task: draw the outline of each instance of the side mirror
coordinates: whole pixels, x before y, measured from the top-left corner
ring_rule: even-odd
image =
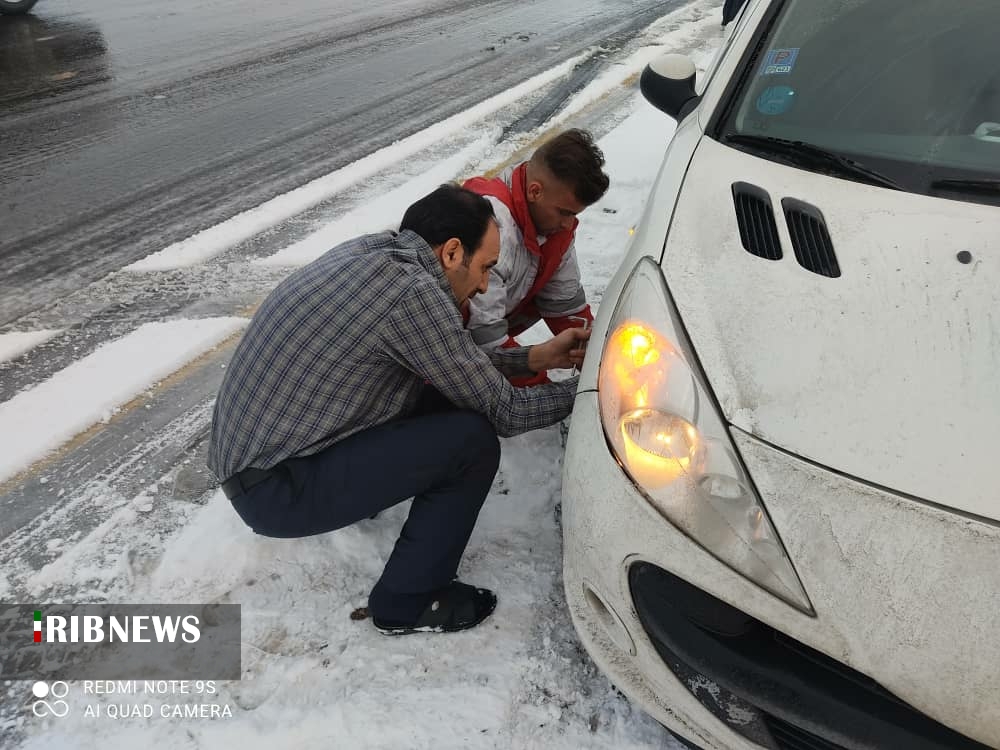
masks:
[[[696,70],[693,62],[687,56],[676,54],[666,54],[646,66],[640,78],[640,88],[645,98],[654,106],[679,121],[694,109],[700,100],[695,90],[695,82]]]

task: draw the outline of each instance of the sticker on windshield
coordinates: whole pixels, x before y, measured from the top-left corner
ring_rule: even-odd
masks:
[[[773,49],[768,52],[761,67],[759,75],[762,76],[791,73],[798,55],[800,48],[787,48],[785,49]]]
[[[773,86],[765,89],[758,97],[756,101],[756,110],[762,114],[771,116],[783,114],[789,110],[794,102],[795,96],[795,91],[791,87],[785,86]]]

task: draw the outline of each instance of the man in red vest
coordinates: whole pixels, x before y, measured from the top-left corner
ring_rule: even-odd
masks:
[[[609,177],[603,172],[604,156],[589,132],[571,128],[538,147],[529,160],[504,170],[497,178],[474,177],[463,186],[488,198],[492,203],[500,230],[501,244],[499,261],[491,271],[488,291],[471,299],[468,327],[476,344],[488,351],[498,347],[520,346],[514,338],[542,318],[553,333],[594,320],[582,286],[574,245],[578,214],[603,196],[609,186]],[[544,371],[531,379],[518,379],[515,385],[531,385],[549,381]]]

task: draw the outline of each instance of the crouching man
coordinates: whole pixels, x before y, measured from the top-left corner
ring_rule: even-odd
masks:
[[[495,178],[474,177],[463,186],[490,199],[499,223],[501,248],[499,262],[492,271],[489,291],[471,302],[468,326],[475,341],[486,350],[519,345],[515,337],[543,319],[555,335],[569,327],[586,327],[593,319],[581,279],[575,248],[577,215],[604,196],[610,179],[603,171],[604,155],[587,130],[570,129],[543,143],[528,160],[505,170]],[[549,382],[543,371],[530,378],[513,378],[515,386]]]
[[[413,496],[409,515],[382,574],[368,597],[374,626],[385,634],[460,630],[480,624],[496,607],[494,593],[455,580],[458,565],[499,466],[499,436],[510,436],[558,422],[570,414],[578,379],[528,388],[514,387],[507,378],[581,364],[588,331],[568,329],[541,345],[482,351],[464,328],[460,307],[473,296],[487,291],[490,270],[498,260],[500,237],[490,201],[454,185],[444,185],[407,208],[398,233],[389,231],[348,240],[287,278],[272,291],[254,316],[227,369],[214,410],[208,462],[240,517],[257,533],[273,537],[302,537],[343,528]]]

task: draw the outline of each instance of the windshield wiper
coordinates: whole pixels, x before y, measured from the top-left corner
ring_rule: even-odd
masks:
[[[902,186],[890,178],[862,165],[847,157],[806,142],[767,136],[740,134],[725,135],[725,142],[748,146],[768,154],[782,156],[795,165],[810,168],[824,168],[828,174],[850,178],[870,184],[891,189],[901,190]]]
[[[940,179],[932,182],[931,187],[959,192],[978,193],[1000,193],[1000,180],[992,179]]]

